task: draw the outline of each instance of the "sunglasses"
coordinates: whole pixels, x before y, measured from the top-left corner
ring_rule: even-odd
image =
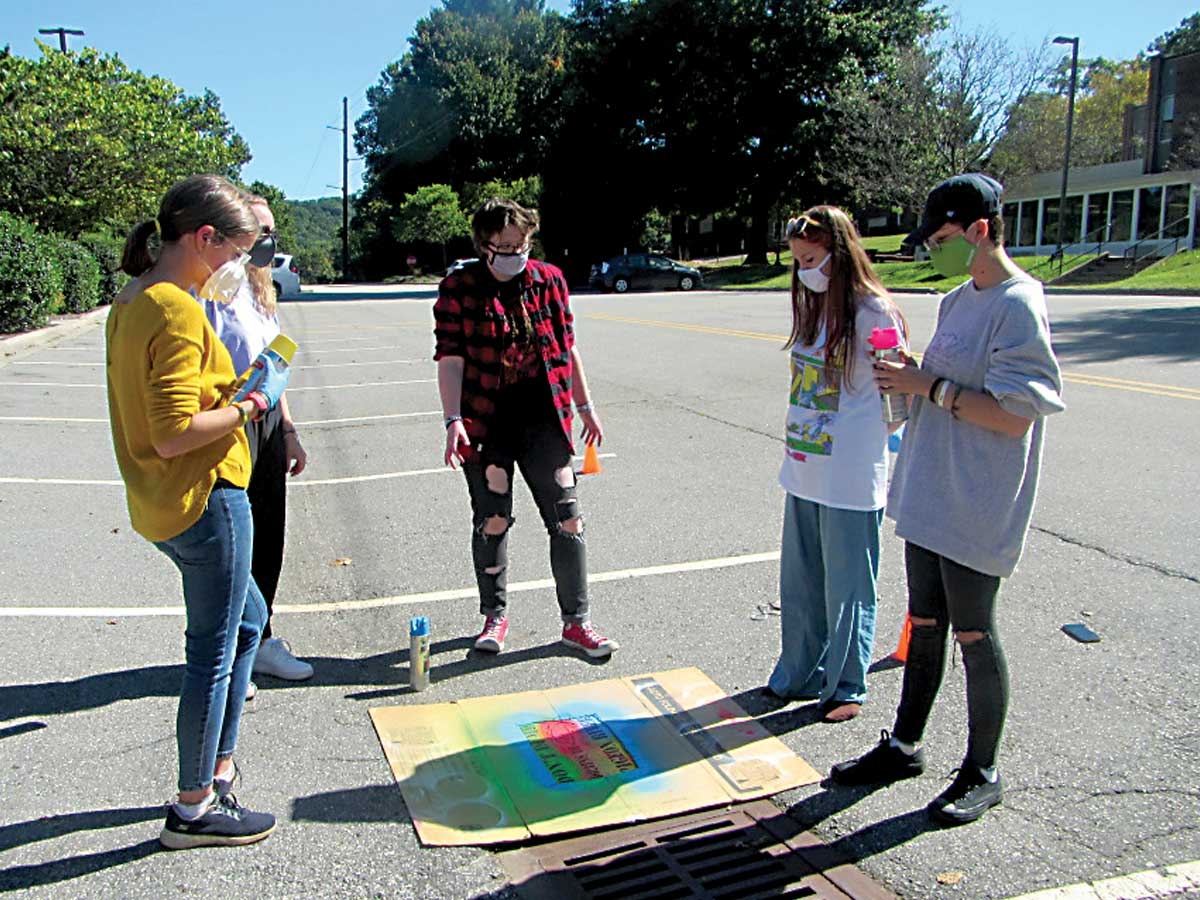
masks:
[[[277,247],[277,231],[264,227],[263,232],[257,239],[249,253],[251,264],[260,268],[268,266],[273,260]]]
[[[801,216],[801,217],[789,219],[785,231],[785,235],[786,239],[806,239],[806,234],[810,232],[815,232],[824,233],[826,230],[822,224],[807,216]]]

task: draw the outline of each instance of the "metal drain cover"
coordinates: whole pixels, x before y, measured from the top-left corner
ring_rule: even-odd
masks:
[[[896,900],[895,896],[854,867],[843,863],[814,835],[799,831],[799,826],[767,800],[725,809],[670,818],[504,852],[499,857],[517,894],[524,900],[727,900],[754,900],[758,898],[807,898],[823,900]]]

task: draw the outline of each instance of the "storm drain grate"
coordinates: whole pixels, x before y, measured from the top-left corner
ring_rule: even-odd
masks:
[[[895,900],[895,896],[856,868],[839,862],[826,846],[766,800],[726,809],[671,818],[527,847],[499,854],[517,894],[525,900],[756,900],[760,898],[807,898],[811,900]]]

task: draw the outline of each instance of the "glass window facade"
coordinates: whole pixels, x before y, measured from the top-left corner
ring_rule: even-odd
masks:
[[[1064,244],[1071,244],[1079,242],[1081,238],[1083,199],[1082,195],[1067,195],[1063,209],[1063,219],[1064,225],[1063,240]],[[1057,233],[1053,236],[1056,244],[1058,237]]]
[[[1137,240],[1158,237],[1164,190],[1161,185],[1139,188],[1139,206],[1137,226]]]
[[[1018,218],[1019,203],[1005,203],[1002,208],[1002,215],[1004,222],[1004,242],[1006,245],[1013,246],[1017,238]]]
[[[1026,200],[1021,203],[1021,210],[1017,246],[1033,246],[1036,242],[1038,215],[1038,200]]]
[[[1124,190],[1112,192],[1112,204],[1111,227],[1108,240],[1115,242],[1131,240],[1133,207],[1133,190]]]
[[[1084,240],[1089,243],[1100,243],[1107,240],[1107,225],[1109,198],[1109,193],[1088,195],[1086,232]]]
[[[1185,237],[1188,233],[1188,223],[1187,218],[1190,205],[1190,185],[1186,184],[1169,185],[1166,189],[1164,236],[1168,238]]]
[[[1058,238],[1058,220],[1059,198],[1047,198],[1042,201],[1042,222],[1041,241],[1042,245],[1056,245]]]

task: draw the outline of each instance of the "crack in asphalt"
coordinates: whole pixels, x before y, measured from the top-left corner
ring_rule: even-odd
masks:
[[[1034,525],[1029,529],[1073,546],[1099,553],[1115,561],[1139,568],[1144,568],[1162,575],[1200,585],[1200,577],[1159,563],[1122,553],[1045,528]]]

